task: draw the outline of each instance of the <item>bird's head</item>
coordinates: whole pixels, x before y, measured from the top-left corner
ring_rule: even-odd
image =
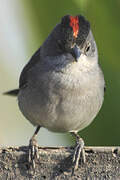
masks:
[[[78,62],[82,60],[84,64],[90,61],[93,62],[97,61],[97,47],[90,28],[90,24],[83,16],[79,15],[75,16],[67,15],[62,18],[60,23],[56,25],[56,26],[50,35],[49,35],[47,40],[44,45],[45,49],[44,54],[44,56],[46,52],[46,56],[58,56],[61,54],[69,54],[73,56],[74,62]],[[48,50],[47,48],[48,46]]]

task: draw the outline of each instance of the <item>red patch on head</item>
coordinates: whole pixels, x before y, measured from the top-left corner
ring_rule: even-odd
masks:
[[[72,27],[73,31],[73,35],[76,39],[79,31],[79,21],[78,16],[72,17],[74,16],[70,16],[70,24],[68,24]]]

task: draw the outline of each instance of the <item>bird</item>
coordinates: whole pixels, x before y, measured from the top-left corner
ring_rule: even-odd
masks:
[[[35,132],[29,142],[29,157],[28,159],[34,168],[35,166],[35,161],[38,156],[38,147],[36,137],[41,127],[48,129],[49,131],[63,133],[70,133],[74,136],[76,141],[76,145],[74,151],[72,163],[73,163],[73,172],[78,169],[79,165],[79,160],[82,160],[84,164],[86,161],[84,143],[83,139],[79,136],[78,132],[87,127],[94,119],[98,113],[102,106],[104,99],[104,94],[105,84],[104,75],[99,64],[98,59],[98,55],[97,46],[91,30],[90,23],[84,16],[80,15],[73,16],[71,15],[65,15],[61,20],[54,28],[40,47],[34,54],[22,70],[19,81],[19,87],[20,88],[3,93],[7,95],[17,96],[19,108],[22,113],[36,128]]]

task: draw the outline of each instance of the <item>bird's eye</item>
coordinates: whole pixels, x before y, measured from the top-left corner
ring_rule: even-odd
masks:
[[[86,52],[88,52],[90,48],[90,44],[88,47],[87,45]]]
[[[89,54],[91,51],[90,52],[91,46],[90,42],[89,44],[88,42],[87,44],[84,51],[86,55],[90,55]]]
[[[85,51],[87,53],[89,51],[91,46],[89,42],[86,46]]]

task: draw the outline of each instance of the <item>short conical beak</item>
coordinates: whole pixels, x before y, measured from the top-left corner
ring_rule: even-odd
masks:
[[[75,61],[78,61],[80,57],[81,54],[80,49],[79,47],[75,45],[72,49],[71,53],[72,55],[75,59]]]

